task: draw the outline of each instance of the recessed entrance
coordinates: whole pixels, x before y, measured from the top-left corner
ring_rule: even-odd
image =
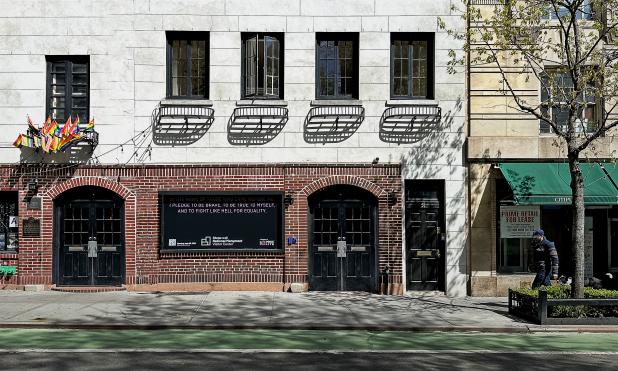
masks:
[[[116,194],[103,188],[87,186],[73,189],[61,195],[55,202],[55,221],[54,225],[55,249],[55,282],[59,285],[120,285],[124,282],[125,258],[124,227],[124,201]]]
[[[377,256],[375,239],[376,235],[376,209],[377,201],[372,194],[359,188],[351,186],[334,186],[313,195],[309,198],[310,216],[309,263],[309,286],[310,290],[327,291],[364,291],[375,292],[377,285]]]

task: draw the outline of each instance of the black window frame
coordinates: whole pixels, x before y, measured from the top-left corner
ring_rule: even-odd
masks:
[[[241,89],[240,93],[241,99],[268,100],[280,100],[284,99],[284,75],[285,59],[284,61],[285,42],[284,33],[280,32],[241,32]],[[256,41],[259,45],[259,40],[268,37],[277,39],[279,51],[278,56],[278,95],[270,95],[266,94],[266,87],[263,88],[263,94],[258,94],[258,89],[260,76],[259,71],[259,64],[256,62],[257,71],[255,77],[255,94],[247,94],[247,65],[246,61],[247,49],[247,41],[256,36]],[[261,71],[263,77],[264,85],[266,85],[266,65],[268,57],[266,55],[268,49],[264,46],[264,65]],[[260,49],[256,44],[256,51]]]
[[[90,72],[90,55],[46,55],[46,112],[44,117],[51,115],[52,109],[51,98],[52,100],[52,65],[55,63],[60,63],[64,62],[65,66],[65,118],[51,117],[60,123],[64,123],[67,119],[69,115],[73,117],[73,113],[67,107],[72,107],[73,75],[72,68],[74,63],[86,64],[86,83],[87,87],[86,92],[86,117],[84,122],[88,122],[90,115],[90,90],[91,85]]]
[[[435,99],[435,33],[431,32],[393,32],[390,36],[390,98],[393,100],[416,100]],[[417,96],[413,95],[413,71],[414,73],[413,63],[409,62],[414,58],[410,46],[408,49],[408,95],[395,95],[395,56],[394,43],[399,40],[406,41],[410,43],[417,41],[423,41],[427,42],[427,66],[426,87],[427,91],[425,96]]]
[[[0,215],[2,219],[0,223],[0,234],[4,234],[4,246],[0,245],[0,252],[15,252],[19,246],[19,234],[20,230],[19,225],[19,196],[17,191],[0,191]],[[9,227],[9,223],[8,216],[13,216],[17,217],[17,227]],[[15,239],[15,244],[12,248],[8,249],[9,238],[9,234],[13,234]],[[15,214],[10,215],[10,211],[6,210],[7,206],[11,202]]]
[[[318,100],[354,100],[359,99],[359,32],[316,32],[315,53],[315,98]],[[353,43],[352,66],[353,70],[351,80],[352,78],[352,93],[348,95],[339,95],[336,88],[335,91],[335,95],[320,95],[321,85],[319,72],[320,50],[319,45],[321,41],[333,41],[337,42],[342,41],[350,41]],[[340,75],[337,71],[334,80],[341,79]]]
[[[210,32],[206,31],[166,31],[166,99],[209,99],[210,69]],[[173,95],[172,76],[172,41],[183,40],[188,42],[186,59],[187,61],[187,74],[188,72],[186,91],[190,93],[192,89],[191,46],[190,42],[197,41],[205,41],[205,60],[204,87],[204,95]]]

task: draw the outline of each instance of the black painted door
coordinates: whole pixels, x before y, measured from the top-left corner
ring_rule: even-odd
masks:
[[[122,285],[124,276],[124,219],[122,203],[118,201],[108,200],[97,200],[77,199],[58,205],[59,237],[59,285]]]
[[[375,292],[377,285],[376,271],[375,224],[375,209],[372,204],[358,200],[322,200],[311,207],[312,223],[311,227],[310,266],[310,289],[320,291],[364,291]]]
[[[418,181],[406,182],[406,230],[407,290],[443,290],[444,284],[444,247],[443,218],[444,218],[442,197],[443,193],[443,186],[442,182]]]

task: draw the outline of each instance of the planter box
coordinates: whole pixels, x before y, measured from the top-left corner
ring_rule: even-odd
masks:
[[[522,295],[510,289],[509,290],[508,297],[509,313],[536,323],[542,325],[618,325],[618,317],[585,317],[581,318],[557,317],[548,317],[548,307],[557,306],[612,306],[618,308],[618,299],[548,299],[546,291],[540,290],[538,298],[532,297],[528,295]]]

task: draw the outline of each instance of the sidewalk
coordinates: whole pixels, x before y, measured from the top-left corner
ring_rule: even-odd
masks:
[[[365,293],[337,293],[315,292],[297,294],[276,292],[139,293],[135,292],[83,293],[0,291],[0,327],[16,327],[114,329],[299,329],[344,329],[430,331],[535,332],[556,331],[599,332],[618,332],[618,326],[562,326],[542,327],[508,316],[507,298],[450,298],[440,295],[383,296]]]

